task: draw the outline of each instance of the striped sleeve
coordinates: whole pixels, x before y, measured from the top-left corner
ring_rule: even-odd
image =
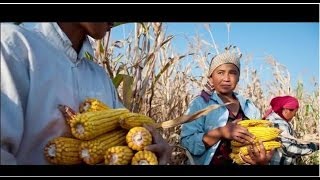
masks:
[[[301,144],[294,140],[282,137],[281,138],[281,139],[283,147],[283,151],[286,156],[293,157],[297,157],[310,154],[315,151],[319,149],[319,146],[314,143],[305,144]],[[292,128],[287,124],[282,123],[278,123],[274,125],[286,133],[291,134],[290,132],[290,128]]]

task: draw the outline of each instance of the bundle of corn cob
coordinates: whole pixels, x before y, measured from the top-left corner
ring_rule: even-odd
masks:
[[[83,113],[77,113],[71,108],[65,105],[59,105],[58,107],[67,122],[70,126],[73,137],[72,138],[60,137],[55,138],[48,142],[44,151],[46,159],[51,163],[56,164],[79,164],[83,161],[88,164],[95,164],[100,162],[104,159],[103,156],[106,149],[112,146],[121,145],[125,144],[125,136],[127,132],[126,130],[116,129],[121,126],[118,121],[121,114],[129,112],[127,109],[112,109],[97,99],[89,98],[80,104],[80,111]]]
[[[105,152],[108,148],[115,146],[120,146],[125,144],[125,138],[127,131],[122,129],[117,129],[110,132],[104,134],[93,139],[88,141],[84,141],[76,139],[77,138],[59,137],[55,138],[49,141],[45,147],[44,152],[46,158],[50,163],[55,164],[64,165],[79,164],[83,162],[92,165],[100,163],[103,161]]]
[[[59,105],[59,108],[62,113],[70,126],[73,136],[79,139],[84,140],[90,140],[98,136],[111,131],[115,129],[120,126],[124,129],[128,130],[134,127],[142,126],[144,124],[155,124],[155,121],[147,116],[141,114],[128,112],[129,110],[122,108],[113,109],[104,104],[100,100],[89,98],[80,104],[80,113],[75,113],[70,107],[63,105]]]
[[[152,138],[150,133],[146,129],[139,127],[143,124],[151,124],[156,122],[147,116],[135,113],[131,113],[126,109],[121,108],[117,109],[110,108],[105,104],[98,100],[93,98],[89,98],[80,104],[79,111],[82,113],[77,113],[71,108],[65,105],[59,105],[58,107],[67,122],[70,126],[73,137],[72,138],[58,137],[48,142],[45,148],[45,155],[49,162],[56,164],[79,164],[84,161],[87,164],[94,164],[101,163],[104,159],[106,164],[129,164],[134,155],[133,150],[143,150],[144,146],[151,144]],[[129,146],[122,146],[126,144],[126,134]],[[150,151],[146,156],[150,159]],[[126,132],[130,129],[130,133]],[[120,126],[124,129],[119,129]],[[155,162],[156,161],[152,161],[151,164]]]
[[[93,98],[88,98],[79,105],[79,113],[77,113],[69,107],[64,105],[59,105],[59,109],[62,113],[70,127],[75,140],[80,140],[79,157],[80,155],[81,160],[88,164],[95,164],[100,163],[104,158],[106,164],[125,164],[129,162],[128,159],[132,160],[131,164],[158,164],[156,156],[152,152],[143,150],[145,146],[151,144],[152,140],[151,134],[145,129],[141,127],[144,124],[152,124],[157,128],[169,128],[195,119],[223,105],[213,105],[197,112],[192,115],[178,117],[178,118],[160,123],[156,123],[153,119],[141,114],[129,112],[127,109],[113,109],[97,99]],[[52,156],[53,149],[49,141],[48,147],[45,151],[47,156],[53,160],[49,161],[56,164],[81,163],[75,160],[72,162],[64,162],[59,159],[65,159],[69,157],[67,151],[63,150],[64,153],[57,153],[54,157],[60,160],[54,160]],[[127,141],[127,148],[116,146],[121,146],[125,144]],[[125,137],[126,130],[131,130]],[[67,147],[71,142],[65,142]],[[134,156],[133,151],[138,151]],[[124,128],[118,131],[118,127]],[[131,154],[128,149],[133,150]],[[114,146],[114,149],[107,149]]]
[[[147,130],[140,129],[143,124],[152,124],[156,128],[170,128],[196,119],[201,116],[206,114],[213,110],[231,103],[227,103],[223,105],[212,105],[191,115],[184,115],[175,119],[159,123],[155,123],[153,119],[141,114],[132,113],[125,109],[113,109],[97,99],[93,98],[87,98],[79,106],[79,113],[77,113],[69,107],[64,105],[59,105],[59,109],[70,126],[72,134],[75,138],[81,140],[79,153],[81,160],[88,164],[93,164],[100,163],[104,158],[106,164],[126,164],[128,160],[126,159],[132,159],[131,164],[157,164],[157,158],[152,152],[143,150],[145,146],[151,144],[152,140],[151,135],[148,135]],[[127,145],[132,151],[139,151],[132,157],[131,153],[126,150],[127,148],[119,147],[114,149],[106,150],[110,147],[124,145],[123,140],[127,141]],[[133,129],[131,133],[127,133],[127,137],[123,136],[123,131]],[[125,130],[116,130],[119,126]],[[58,164],[61,162],[59,161],[52,162]],[[120,137],[117,136],[113,134],[120,134]],[[111,138],[114,136],[119,138]]]
[[[238,124],[242,126],[247,128],[249,132],[255,136],[255,141],[253,142],[257,143],[260,141],[262,141],[266,151],[268,152],[273,149],[281,147],[281,143],[277,140],[279,136],[281,131],[277,128],[271,127],[272,123],[270,121],[264,120],[243,120],[238,122]],[[231,159],[233,159],[235,163],[240,164],[245,164],[240,155],[242,155],[248,158],[251,158],[248,154],[248,145],[239,143],[239,142],[233,140],[232,139],[231,144],[232,153],[229,155]]]

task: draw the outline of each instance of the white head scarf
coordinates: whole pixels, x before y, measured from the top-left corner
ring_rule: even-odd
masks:
[[[229,63],[233,64],[238,67],[238,68],[240,72],[240,59],[242,56],[242,55],[239,49],[235,46],[230,46],[226,48],[225,47],[225,52],[219,54],[212,58],[208,74],[208,77],[209,79],[215,69],[219,66],[223,64],[227,64]]]

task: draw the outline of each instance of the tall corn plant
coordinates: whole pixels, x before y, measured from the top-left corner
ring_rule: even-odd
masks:
[[[149,116],[159,122],[165,121],[171,119],[181,116],[185,111],[190,100],[187,88],[187,80],[183,79],[185,74],[191,71],[191,67],[180,67],[180,61],[186,57],[186,54],[181,55],[174,52],[171,47],[171,40],[175,37],[172,35],[167,35],[163,27],[164,23],[134,23],[134,31],[123,40],[110,41],[108,48],[106,45],[109,40],[108,35],[104,39],[96,42],[96,49],[95,60],[102,65],[113,79],[114,84],[117,88],[124,105],[133,112],[141,113]],[[173,145],[178,144],[178,138],[174,136],[176,128],[172,128],[161,131],[163,137],[169,141]],[[175,154],[180,156],[182,152],[175,152]],[[115,50],[122,51],[122,53],[117,54]]]
[[[242,57],[243,62],[241,62],[242,71],[240,73],[240,82],[237,88],[238,93],[239,93],[248,98],[251,99],[260,111],[261,112],[263,112],[268,106],[269,105],[264,102],[266,102],[266,98],[264,92],[262,88],[261,81],[259,77],[258,71],[255,67],[251,66],[250,65],[250,64],[253,60],[253,56],[250,54],[243,54],[243,59]]]

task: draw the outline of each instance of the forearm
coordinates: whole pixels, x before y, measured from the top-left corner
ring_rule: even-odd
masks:
[[[195,155],[199,155],[203,154],[206,150],[206,147],[203,141],[203,139],[204,133],[195,133],[195,134],[187,136],[182,136],[181,141],[181,145],[187,149],[191,154]]]
[[[288,142],[284,143],[283,144],[284,148],[283,149],[287,156],[302,156],[307,155],[317,150],[315,144],[299,144],[292,142],[288,143]]]
[[[204,134],[203,139],[204,144],[206,144],[206,146],[210,147],[216,144],[222,137],[222,127],[218,127],[220,128],[213,129]]]

